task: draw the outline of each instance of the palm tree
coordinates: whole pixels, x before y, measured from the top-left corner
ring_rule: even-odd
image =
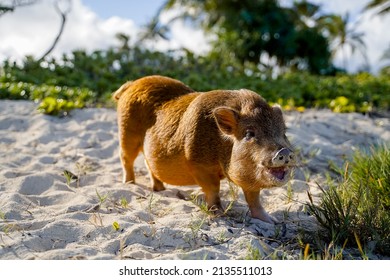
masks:
[[[347,59],[346,52],[349,47],[353,55],[358,50],[367,64],[366,45],[363,39],[364,33],[355,31],[358,23],[351,25],[349,13],[347,13],[343,16],[337,15],[329,15],[323,16],[318,19],[317,23],[319,27],[325,34],[330,40],[333,58],[338,52],[342,52],[343,66],[345,70],[347,66]]]
[[[377,10],[376,13],[376,14],[380,15],[384,15],[389,13],[390,11],[390,0],[372,0],[365,6],[364,10]]]
[[[364,11],[373,10],[375,11],[375,15],[383,16],[390,13],[390,0],[372,0],[365,6]],[[385,50],[383,54],[381,59],[386,61],[390,60],[390,45],[389,48]],[[389,73],[388,76],[390,73],[390,65],[383,67],[381,70],[382,73]]]
[[[299,23],[306,27],[310,27],[315,26],[320,16],[321,6],[304,0],[302,1],[294,1],[292,8],[293,13],[294,11],[294,15],[296,18],[296,22],[301,22]]]

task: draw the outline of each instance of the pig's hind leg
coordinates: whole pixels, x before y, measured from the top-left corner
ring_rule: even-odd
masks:
[[[133,143],[129,144],[126,140],[121,143],[120,153],[120,157],[122,165],[123,173],[123,178],[122,182],[124,183],[128,182],[133,183],[135,182],[134,165],[134,162],[139,153],[141,149],[141,144],[139,143]],[[131,142],[133,141],[128,141]]]
[[[154,175],[150,168],[148,163],[146,159],[145,160],[145,164],[148,170],[150,178],[150,187],[154,190],[152,191],[156,191],[156,192],[165,190],[164,184]]]
[[[134,162],[141,150],[143,145],[144,135],[138,131],[132,128],[132,123],[129,123],[129,120],[125,121],[118,115],[119,140],[120,148],[120,156],[123,172],[123,176],[122,183],[135,183]]]

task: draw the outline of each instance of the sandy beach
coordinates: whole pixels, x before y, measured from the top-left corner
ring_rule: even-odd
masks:
[[[117,133],[116,112],[112,109],[92,109],[74,110],[66,117],[58,118],[37,113],[34,102],[0,100],[0,259],[237,259],[254,258],[256,253],[269,258],[297,259],[301,252],[294,244],[303,229],[310,232],[316,230],[315,219],[307,214],[304,203],[308,201],[307,190],[317,199],[321,193],[316,183],[325,184],[330,164],[341,166],[356,148],[368,149],[371,145],[390,140],[390,120],[386,118],[371,118],[358,113],[338,114],[328,111],[308,110],[304,113],[290,112],[285,113],[289,139],[297,150],[301,163],[291,181],[283,187],[264,190],[261,194],[261,200],[266,210],[282,223],[271,225],[249,217],[246,203],[240,189],[228,182],[222,182],[221,195],[223,205],[230,208],[226,216],[214,218],[203,211],[199,201],[201,197],[200,187],[167,186],[167,190],[156,193],[147,187],[149,178],[141,156],[137,159],[136,168],[137,184],[121,184],[121,168]]]

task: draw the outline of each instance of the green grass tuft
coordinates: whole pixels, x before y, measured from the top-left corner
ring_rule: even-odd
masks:
[[[309,195],[310,202],[307,205],[310,213],[315,216],[320,225],[325,229],[325,237],[337,244],[342,244],[346,242],[348,246],[356,246],[361,254],[363,258],[367,258],[367,253],[374,252],[389,256],[390,252],[390,154],[388,145],[381,145],[377,147],[373,147],[369,153],[360,151],[356,152],[351,161],[346,163],[344,171],[342,173],[342,181],[337,185],[330,185],[328,190],[322,189],[323,195],[319,204],[315,204],[310,194]]]

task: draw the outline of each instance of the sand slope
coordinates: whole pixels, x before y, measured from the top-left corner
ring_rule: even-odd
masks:
[[[157,258],[164,259],[239,259],[247,257],[255,257],[257,253],[271,257],[276,255],[288,258],[298,258],[300,251],[296,246],[288,246],[289,242],[294,243],[302,228],[315,231],[314,220],[306,214],[302,203],[307,201],[307,189],[317,196],[320,192],[314,182],[323,180],[330,161],[339,165],[357,147],[367,147],[371,144],[390,140],[390,119],[373,119],[357,114],[335,114],[328,111],[310,111],[303,113],[288,113],[286,118],[289,129],[288,134],[302,158],[302,164],[291,183],[281,188],[265,190],[260,195],[266,210],[284,223],[274,226],[249,218],[247,206],[239,189],[224,182],[221,191],[224,205],[233,207],[224,218],[213,218],[203,212],[193,197],[201,194],[198,187],[169,186],[166,191],[154,193],[147,188],[148,176],[141,156],[137,161],[136,171],[138,180],[138,185],[120,183],[121,169],[118,153],[116,114],[112,109],[89,109],[72,111],[69,117],[61,118],[46,116],[35,112],[36,104],[29,102],[0,100],[0,259],[63,259],[76,258],[99,259],[116,259],[120,258],[141,259]],[[68,183],[64,175],[65,169],[79,178]]]

